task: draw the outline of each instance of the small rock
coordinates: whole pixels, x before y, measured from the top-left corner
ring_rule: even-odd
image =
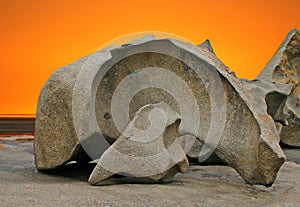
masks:
[[[199,45],[197,46],[205,49],[206,49],[210,52],[214,54],[215,54],[215,53],[209,39],[206,40],[202,43]]]
[[[143,107],[136,112],[134,117],[124,132],[104,153],[99,160],[97,165],[90,176],[89,183],[96,185],[100,185],[108,183],[105,180],[115,174],[123,174],[128,175],[146,180],[159,181],[159,180],[168,181],[172,181],[175,175],[178,171],[185,172],[187,169],[189,164],[184,152],[177,140],[178,136],[178,128],[181,120],[180,115],[176,112],[165,103],[160,103],[156,104],[149,104]]]

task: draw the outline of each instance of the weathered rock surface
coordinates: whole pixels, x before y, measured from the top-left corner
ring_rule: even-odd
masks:
[[[275,122],[277,129],[280,130],[282,124],[287,126],[287,117],[284,113],[282,106],[283,103],[285,103],[285,100],[290,93],[292,89],[291,85],[282,84],[266,82],[267,81],[259,80],[250,81],[243,79],[241,79],[244,85],[244,89],[250,94],[253,100],[254,106],[260,113],[268,113],[272,117]]]
[[[273,108],[273,104],[279,110],[278,114],[281,119],[285,119],[285,125],[281,126],[280,138],[283,143],[293,146],[297,146],[300,147],[300,80],[300,32],[296,29],[292,29],[287,36],[274,55],[265,67],[257,77],[256,79],[269,82],[270,83],[284,84],[292,86],[292,90],[289,96],[285,99],[283,99],[276,94],[271,94],[269,103],[268,103],[269,108]],[[278,112],[272,109],[271,114],[275,114]]]
[[[140,181],[172,181],[177,171],[186,172],[189,164],[185,154],[182,148],[178,142],[178,130],[181,119],[180,115],[171,108],[166,103],[159,103],[157,104],[149,104],[143,107],[136,112],[134,117],[120,137],[105,151],[98,162],[89,179],[89,183],[96,185],[101,185],[114,182],[104,180],[115,174],[123,174],[138,178],[141,178]]]
[[[278,134],[274,122],[264,109],[260,109],[253,94],[249,93],[243,82],[236,78],[232,72],[212,53],[206,49],[171,39],[157,40],[151,37],[146,37],[121,46],[117,46],[101,50],[81,59],[74,63],[55,72],[46,84],[40,95],[37,113],[35,148],[36,165],[38,169],[49,169],[61,166],[71,160],[87,160],[83,148],[93,160],[98,159],[121,134],[137,111],[145,105],[163,102],[168,105],[181,116],[181,123],[179,127],[179,135],[190,134],[197,138],[203,144],[199,156],[199,160],[205,160],[214,149],[219,158],[234,168],[247,183],[254,184],[270,185],[274,182],[277,172],[284,161],[285,157],[278,143]]]
[[[38,169],[43,170],[58,167],[72,160],[80,158],[84,152],[75,131],[72,114],[72,96],[76,80],[81,68],[90,56],[81,59],[70,65],[64,67],[55,72],[47,82],[41,93],[37,110],[36,133],[35,145],[36,157],[36,164]],[[125,77],[129,74],[134,72],[134,68],[141,68],[147,66],[157,66],[167,68],[175,68],[177,74],[187,73],[188,67],[184,64],[174,58],[147,52],[149,53],[141,53],[127,57],[116,64],[110,69],[101,82],[97,90],[96,109],[97,119],[101,132],[110,143],[113,143],[116,138],[120,136],[120,132],[116,128],[111,116],[111,102],[113,93],[116,87],[121,81]],[[157,90],[156,88],[150,88],[141,91],[136,95],[130,105],[130,116],[141,107],[148,103],[155,103],[163,101],[169,104],[179,112],[180,110],[177,102],[166,92]],[[209,116],[204,116],[201,119],[203,128],[208,128]],[[96,59],[97,55],[102,56],[103,52],[98,51],[93,57]],[[203,99],[200,103],[207,105],[209,100]],[[206,96],[207,92],[204,89],[200,95]],[[196,80],[192,80],[195,86],[198,91],[200,87],[195,84]],[[185,80],[192,76],[186,76]],[[189,113],[193,113],[192,109]],[[85,84],[86,80],[82,82]]]
[[[56,168],[63,165],[72,160],[80,160],[85,159],[90,160],[82,148],[79,141],[74,128],[72,114],[72,96],[74,85],[82,64],[86,61],[86,57],[85,57],[54,72],[47,81],[40,94],[36,113],[35,130],[34,151],[35,149],[35,160],[37,169],[44,170]]]

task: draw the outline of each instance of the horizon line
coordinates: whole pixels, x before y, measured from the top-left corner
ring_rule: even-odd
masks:
[[[0,117],[3,118],[8,117],[6,118],[15,117],[26,117],[35,118],[36,116],[36,114],[0,114]]]

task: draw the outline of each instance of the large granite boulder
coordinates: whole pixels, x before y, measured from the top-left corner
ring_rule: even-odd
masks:
[[[201,162],[208,158],[214,151],[220,159],[234,168],[248,184],[260,184],[268,186],[274,182],[278,171],[285,159],[284,155],[278,143],[278,133],[272,117],[268,115],[266,109],[261,109],[256,103],[255,94],[249,93],[244,83],[237,78],[216,56],[205,48],[171,39],[157,39],[147,36],[124,45],[102,49],[54,72],[43,88],[38,103],[36,123],[35,156],[37,170],[43,170],[55,168],[73,160],[83,161],[100,159],[117,139],[122,137],[125,130],[134,117],[136,112],[146,105],[163,102],[180,115],[179,136],[188,134],[203,143],[198,158]],[[96,183],[103,178],[99,174],[99,178],[93,176],[92,183]]]

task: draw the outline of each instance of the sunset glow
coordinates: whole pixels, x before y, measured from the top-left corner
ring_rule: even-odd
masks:
[[[94,0],[86,1],[72,0],[60,1],[56,0],[48,1],[39,1],[35,0],[23,1],[13,0],[9,1],[1,1],[0,14],[1,31],[0,36],[1,45],[0,94],[0,114],[35,114],[37,99],[43,85],[55,69],[70,63],[81,57],[89,54],[116,38],[131,33],[147,31],[159,31],[178,35],[196,44],[202,43],[206,39],[210,39],[215,52],[220,59],[240,77],[244,78],[253,79],[265,65],[274,53],[288,32],[293,28],[300,28],[300,0],[281,1],[277,0],[262,0],[243,1],[233,0],[219,1],[215,0],[209,1],[190,0],[184,1],[165,1],[161,0],[143,1],[104,1]]]

